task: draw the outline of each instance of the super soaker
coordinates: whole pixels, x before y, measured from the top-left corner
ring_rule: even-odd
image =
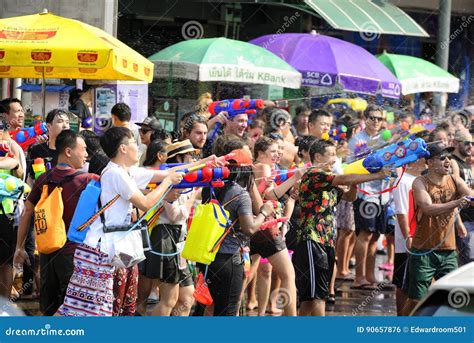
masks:
[[[217,115],[221,112],[227,112],[229,117],[232,119],[236,116],[240,114],[246,114],[252,116],[256,114],[257,109],[262,109],[264,106],[264,101],[261,99],[230,99],[226,100],[212,102],[209,106],[207,110],[211,113],[211,117]],[[216,133],[220,129],[221,123],[217,122],[215,128],[210,140],[212,141]]]
[[[429,157],[429,153],[427,150],[427,146],[424,140],[420,138],[417,138],[413,140],[407,139],[398,143],[392,144],[384,148],[371,153],[365,158],[349,164],[344,168],[344,174],[366,174],[379,172],[383,167],[388,166],[395,168],[414,162],[420,158]]]
[[[36,122],[33,126],[26,128],[18,129],[14,131],[10,132],[11,138],[17,142],[25,152],[28,148],[28,147],[36,142],[36,137],[47,133],[47,128],[45,122]]]

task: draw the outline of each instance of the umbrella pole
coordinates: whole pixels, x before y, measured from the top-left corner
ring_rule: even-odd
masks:
[[[168,97],[172,97],[173,89],[173,82],[172,77],[173,73],[172,64],[171,61],[169,65],[169,70],[167,86]]]
[[[44,71],[45,67],[43,67],[42,70],[42,84],[41,88],[42,98],[42,117],[44,122],[45,118],[46,114],[45,115],[46,99],[45,82],[45,75]]]

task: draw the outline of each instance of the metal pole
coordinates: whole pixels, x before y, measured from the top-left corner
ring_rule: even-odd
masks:
[[[1,99],[4,99],[10,97],[10,79],[6,78],[2,78],[2,86],[1,95]]]
[[[21,89],[17,88],[20,87],[22,84],[22,79],[20,78],[16,78],[14,79],[13,80],[13,86],[12,97],[17,98],[21,100],[22,93]]]
[[[46,93],[45,86],[46,88],[45,81],[45,67],[43,67],[42,70],[42,84],[41,88],[42,96],[42,114],[43,122],[46,118]]]
[[[439,0],[438,28],[437,41],[437,47],[436,64],[445,70],[448,70],[449,57],[450,29],[451,10],[452,4],[452,0]],[[447,98],[447,93],[440,93],[439,115],[444,116],[446,108]]]

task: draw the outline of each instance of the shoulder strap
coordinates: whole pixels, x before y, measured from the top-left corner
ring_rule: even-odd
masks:
[[[47,171],[46,182],[48,184],[53,184],[58,186],[62,186],[65,182],[68,182],[76,176],[83,174],[85,174],[85,172],[81,171],[76,171],[75,173],[65,176],[62,180],[58,181],[53,181],[52,178],[52,169]]]
[[[114,204],[120,197],[120,195],[117,195],[103,206],[102,206],[100,198],[100,194],[99,197],[98,202],[99,208],[100,209],[83,224],[77,228],[77,231],[81,231],[85,229],[85,228],[89,226],[100,216],[102,224],[105,228],[105,219],[104,212]]]

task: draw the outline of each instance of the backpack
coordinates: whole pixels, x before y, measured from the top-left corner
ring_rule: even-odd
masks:
[[[51,180],[51,171],[46,176],[46,183],[43,185],[41,198],[34,208],[34,226],[35,236],[38,252],[45,254],[50,254],[62,248],[67,241],[65,224],[63,219],[64,205],[62,197],[62,184],[83,173],[80,171],[67,176],[58,182]],[[50,184],[56,185],[52,192],[48,195],[48,188]]]
[[[100,201],[101,187],[100,181],[91,180],[81,194],[72,219],[68,232],[67,237],[70,241],[81,244],[83,243],[90,228],[90,225],[108,208],[121,196],[118,195],[102,207],[99,205]]]

